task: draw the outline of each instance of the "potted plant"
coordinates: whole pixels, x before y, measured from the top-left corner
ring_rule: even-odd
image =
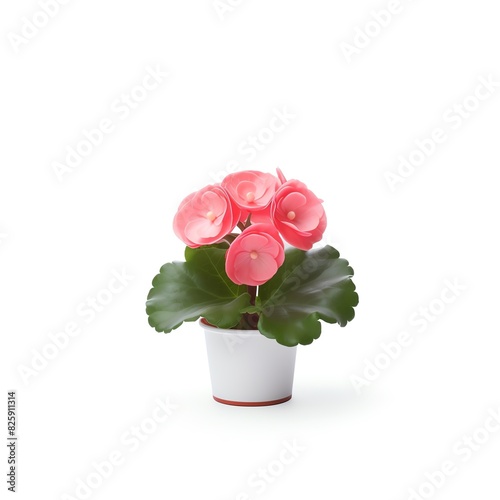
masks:
[[[214,400],[227,404],[255,406],[281,403],[291,398],[297,344],[308,345],[321,335],[321,321],[344,326],[353,319],[358,297],[352,280],[353,270],[334,248],[328,245],[313,249],[313,245],[321,240],[326,227],[326,216],[322,201],[303,183],[297,180],[287,180],[278,168],[277,175],[251,170],[228,174],[220,184],[209,185],[183,199],[174,218],[173,231],[186,245],[185,262],[173,262],[163,265],[153,281],[146,305],[149,324],[159,332],[171,332],[185,322],[198,320],[205,333]]]

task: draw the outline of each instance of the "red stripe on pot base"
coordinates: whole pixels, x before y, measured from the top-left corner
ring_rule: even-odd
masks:
[[[288,401],[291,399],[292,395],[279,399],[270,401],[256,402],[248,402],[232,401],[223,399],[213,396],[214,400],[220,403],[228,405],[241,406],[251,407],[260,406],[267,406],[280,404]]]

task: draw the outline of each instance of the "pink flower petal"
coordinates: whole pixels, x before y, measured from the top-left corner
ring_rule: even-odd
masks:
[[[265,235],[257,234],[248,234],[246,237],[241,239],[240,248],[245,251],[250,252],[258,250],[268,244],[268,239]]]
[[[258,257],[250,263],[250,272],[249,274],[254,283],[262,284],[270,279],[277,272],[278,266],[275,259],[271,255],[264,253],[259,253]]]
[[[261,210],[267,207],[271,201],[278,186],[279,182],[277,178],[270,174],[251,170],[245,171],[230,174],[224,178],[222,185],[227,191],[236,204],[243,210],[256,211]]]
[[[284,197],[280,204],[281,210],[283,210],[285,216],[291,211],[297,212],[301,207],[307,203],[307,198],[303,193],[297,192],[292,192]]]
[[[192,241],[196,241],[200,238],[208,238],[218,236],[220,228],[205,218],[195,218],[187,223],[185,229],[185,233],[188,238]]]

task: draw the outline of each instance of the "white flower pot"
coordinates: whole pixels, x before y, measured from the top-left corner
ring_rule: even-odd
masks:
[[[203,319],[199,322],[205,332],[208,359],[214,399],[221,403],[240,406],[264,406],[282,403],[291,399],[296,355],[296,347],[287,347],[265,337],[257,330],[243,330],[221,329],[210,325]]]

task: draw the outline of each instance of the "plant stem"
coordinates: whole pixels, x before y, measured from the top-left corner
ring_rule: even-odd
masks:
[[[249,294],[250,294],[250,303],[255,306],[256,297],[257,293],[257,286],[253,286],[247,285],[247,289]]]
[[[237,225],[237,227],[241,229],[241,231],[243,231],[251,225],[251,214],[250,212],[245,222],[241,222],[241,220]]]
[[[221,241],[221,242],[225,242],[229,245],[231,245],[231,244],[237,236],[237,234],[233,233],[228,233]]]
[[[253,330],[257,329],[259,319],[259,315],[256,313],[244,313],[241,318],[240,322],[238,326],[239,329],[249,330]],[[247,290],[250,295],[250,301],[251,305],[255,305],[256,298],[257,292],[257,286],[251,286],[247,285]]]

